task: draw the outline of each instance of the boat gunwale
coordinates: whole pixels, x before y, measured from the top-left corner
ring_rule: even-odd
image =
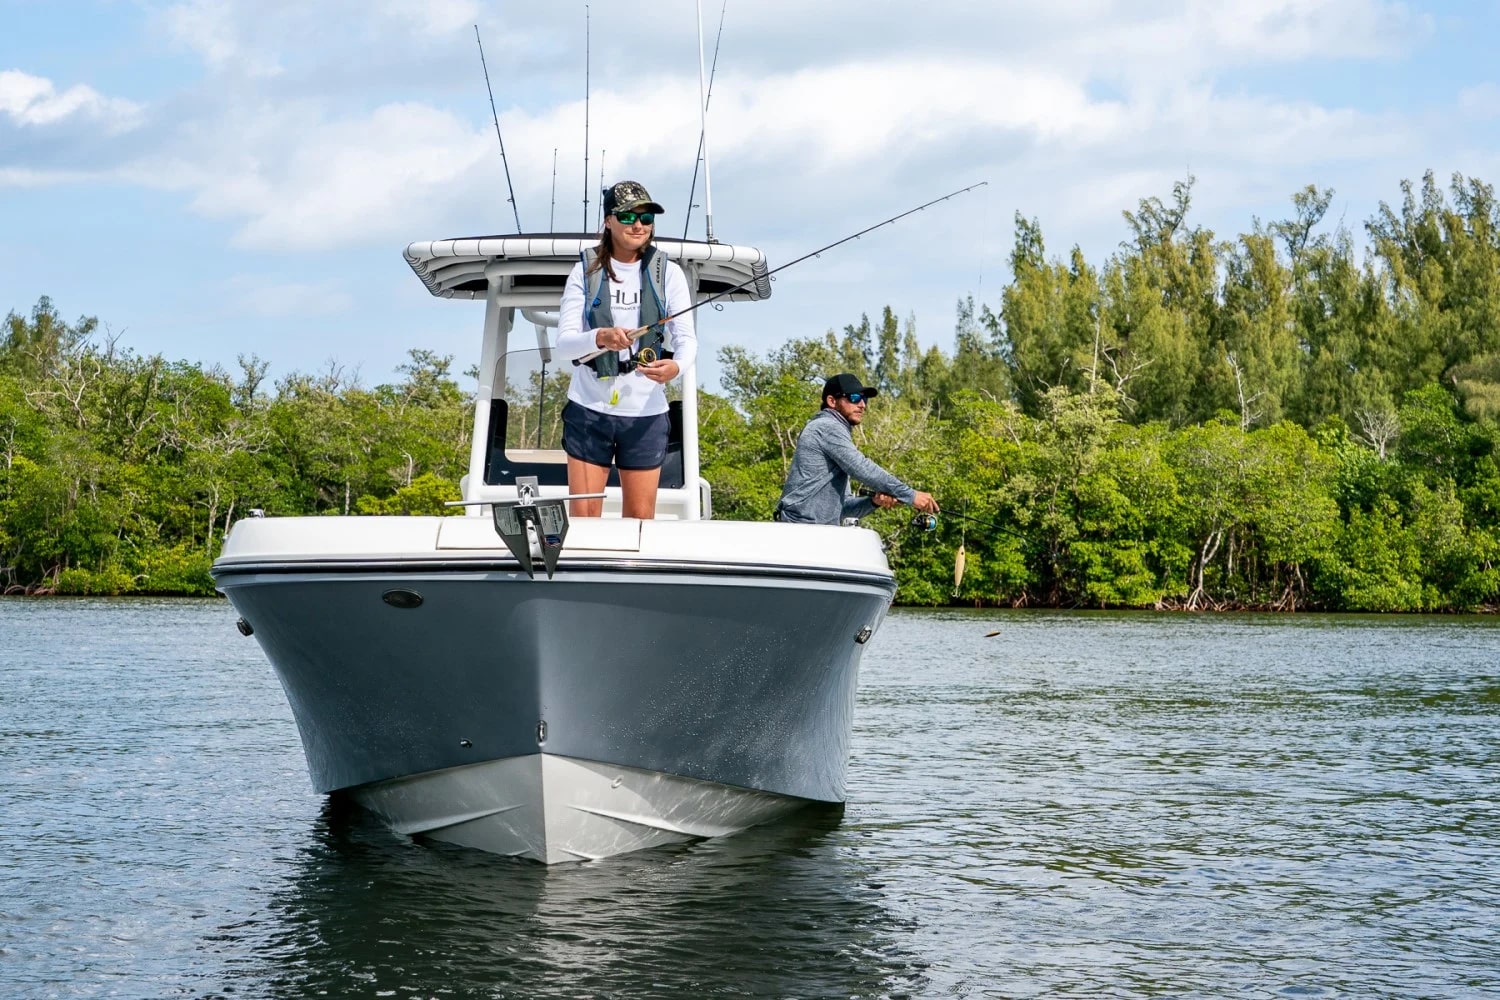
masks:
[[[487,554],[473,557],[431,557],[397,558],[335,557],[266,559],[214,563],[210,571],[216,581],[229,576],[260,574],[305,575],[323,573],[358,573],[362,574],[500,571],[515,573],[525,572],[520,563],[512,557]],[[786,564],[709,563],[683,560],[619,559],[564,559],[558,563],[554,577],[577,573],[743,576],[864,584],[895,592],[895,574],[861,570],[843,570]]]

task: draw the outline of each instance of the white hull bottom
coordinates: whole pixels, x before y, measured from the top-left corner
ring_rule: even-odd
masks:
[[[351,796],[402,835],[421,836],[500,854],[524,857],[548,863],[595,859],[668,843],[727,835],[781,816],[805,804],[807,800],[666,774],[542,753],[435,771],[349,789]]]

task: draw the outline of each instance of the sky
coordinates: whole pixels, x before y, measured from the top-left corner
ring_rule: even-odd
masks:
[[[236,357],[259,355],[273,379],[336,367],[370,386],[393,380],[413,348],[453,356],[455,374],[477,363],[482,303],[433,299],[401,257],[410,242],[517,231],[595,231],[600,181],[639,180],[665,208],[657,232],[703,238],[705,193],[701,172],[689,214],[700,119],[698,5],[690,0],[580,2],[187,0],[0,0],[0,311],[26,313],[45,294],[67,319],[92,314],[120,349],[237,370]],[[967,297],[998,310],[1018,213],[1039,223],[1050,257],[1079,247],[1096,267],[1128,236],[1121,213],[1193,176],[1191,220],[1227,238],[1293,215],[1291,196],[1310,183],[1335,192],[1327,223],[1363,238],[1363,223],[1427,171],[1500,182],[1500,3],[1363,0],[817,0],[702,0],[704,64],[716,62],[706,122],[714,237],[763,249],[773,267],[967,185],[986,184],[777,274],[771,299],[704,310],[699,319],[702,384],[716,385],[718,348],[736,344],[758,353],[893,309],[925,344],[952,348],[957,302]],[[502,162],[476,40],[482,38],[506,156]]]

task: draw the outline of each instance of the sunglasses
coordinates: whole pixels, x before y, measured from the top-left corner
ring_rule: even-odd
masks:
[[[624,225],[632,225],[638,221],[643,225],[649,226],[654,224],[655,213],[649,212],[620,211],[613,213],[617,221]]]
[[[845,398],[852,404],[856,404],[867,401],[867,398],[865,394],[860,392],[851,393],[845,394]]]

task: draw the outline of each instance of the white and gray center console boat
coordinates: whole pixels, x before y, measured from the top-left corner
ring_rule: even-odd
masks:
[[[290,700],[316,790],[350,795],[400,832],[548,862],[595,858],[673,841],[729,834],[809,802],[842,803],[860,652],[887,612],[896,587],[876,534],[856,528],[712,520],[710,486],[700,477],[696,383],[684,375],[654,521],[622,518],[613,478],[602,518],[573,518],[550,545],[541,517],[514,517],[518,501],[554,516],[567,489],[558,418],[571,368],[551,356],[556,314],[567,273],[594,235],[520,235],[412,243],[405,257],[433,295],[486,303],[464,516],[252,517],[236,523],[214,568],[216,582],[267,655]],[[763,255],[755,248],[660,238],[656,243],[682,266],[696,295],[753,301],[770,295]],[[493,505],[510,512],[511,539],[501,538]]]

